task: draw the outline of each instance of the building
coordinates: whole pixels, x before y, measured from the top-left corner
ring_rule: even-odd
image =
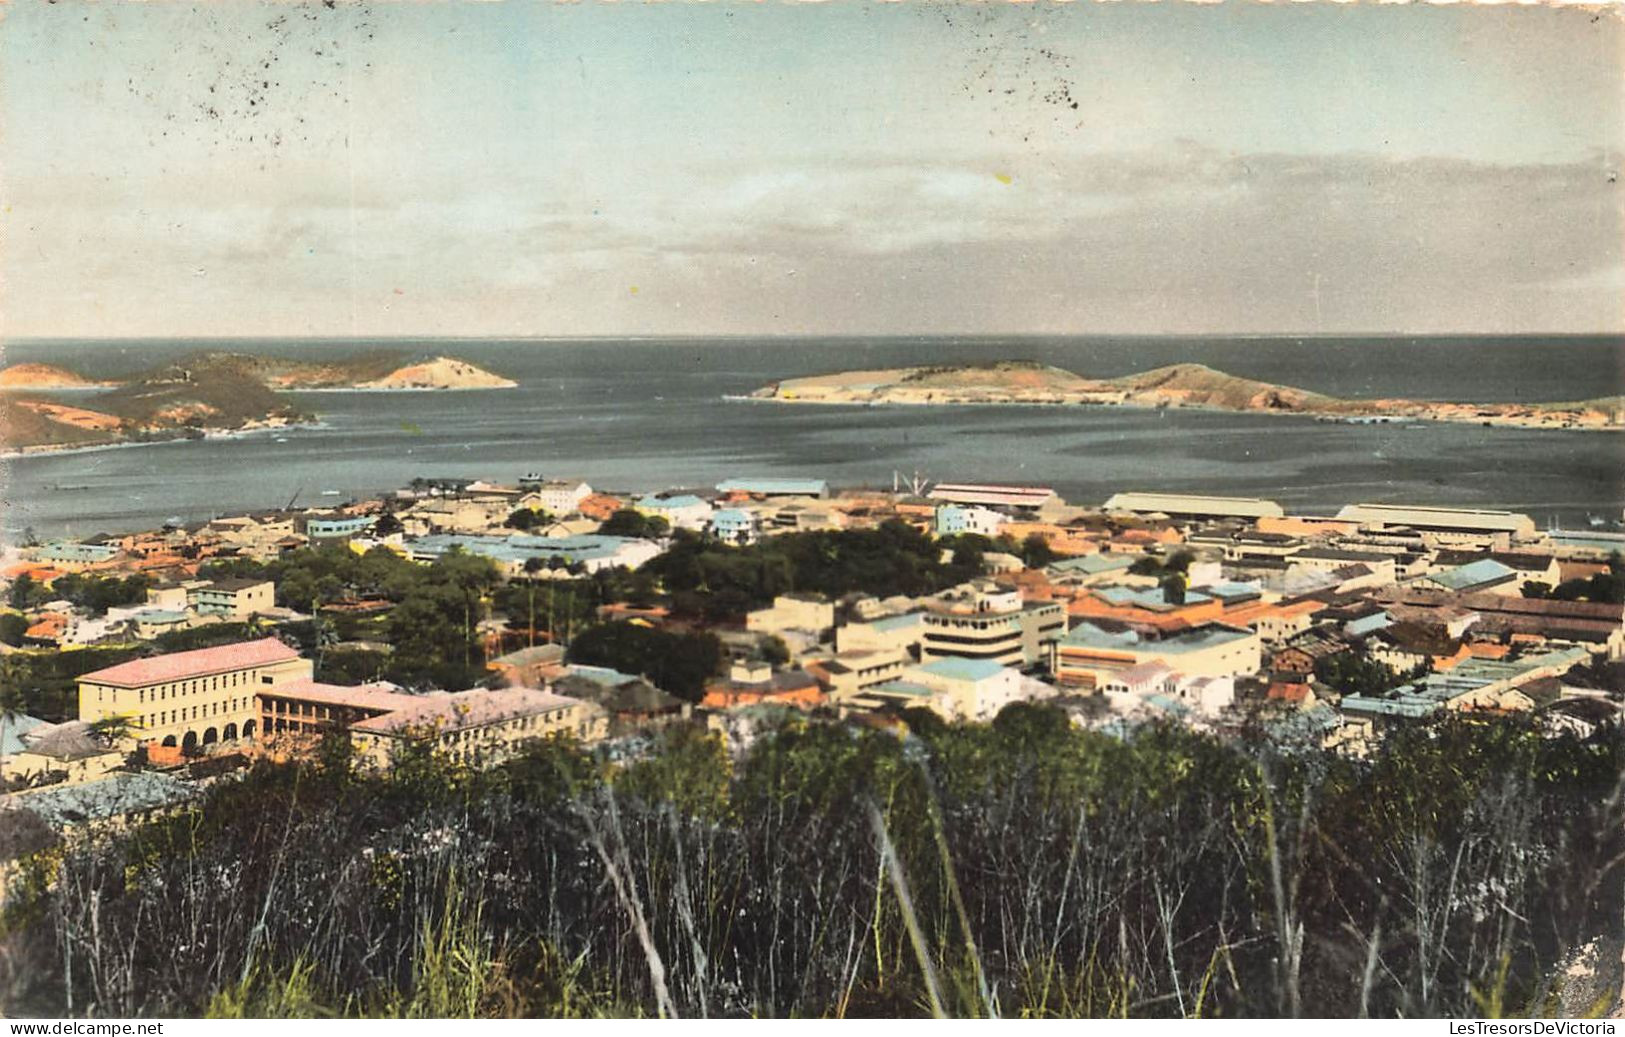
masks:
[[[827,498],[830,492],[829,485],[825,480],[801,478],[737,478],[724,481],[716,486],[716,491],[725,497],[735,498],[744,497],[762,499],[781,497],[796,497]]]
[[[102,567],[117,557],[121,548],[112,544],[97,544],[66,541],[53,541],[28,551],[34,561],[50,566],[62,572],[75,573]]]
[[[592,488],[587,483],[577,480],[549,480],[533,485],[526,485],[524,493],[517,499],[518,506],[542,510],[554,516],[566,516],[577,512],[582,502],[592,496]]]
[[[848,700],[875,686],[901,677],[904,671],[915,663],[915,659],[906,651],[857,650],[842,652],[830,658],[805,662],[805,667],[819,682],[829,696],[838,703]]]
[[[1485,558],[1417,578],[1410,585],[1419,589],[1446,591],[1453,593],[1488,593],[1521,596],[1522,579],[1516,570],[1491,558]]]
[[[935,511],[934,526],[937,536],[949,536],[963,534],[975,534],[991,538],[996,537],[1005,520],[1005,515],[980,506],[938,505]]]
[[[1580,645],[1611,660],[1625,659],[1625,606],[1605,603],[1522,598],[1495,594],[1452,594],[1399,587],[1374,595],[1392,613],[1400,606],[1421,617],[1431,613],[1461,614],[1464,610],[1473,614],[1472,633],[1477,639],[1509,639],[1521,634],[1555,642]]]
[[[719,710],[764,704],[778,704],[804,709],[812,709],[824,703],[825,695],[817,679],[806,670],[774,671],[766,663],[734,663],[728,677],[708,682],[700,705],[707,709]]]
[[[915,667],[906,672],[904,679],[930,689],[937,694],[935,705],[951,719],[990,721],[1006,706],[1023,699],[1024,679],[1017,670],[988,659],[944,657]]]
[[[725,543],[743,546],[755,543],[761,537],[761,519],[753,512],[739,508],[725,508],[714,511],[710,519],[709,531],[716,539]]]
[[[607,734],[607,714],[596,705],[546,691],[523,687],[494,691],[479,690],[419,697],[409,706],[353,724],[349,730],[357,758],[375,767],[386,767],[407,747],[417,746],[469,766],[489,766],[517,754],[526,744],[551,736],[569,736],[588,743],[600,740]]]
[[[635,568],[660,554],[662,548],[656,541],[596,534],[562,537],[526,536],[464,536],[437,534],[413,539],[405,544],[406,555],[413,561],[431,562],[453,548],[491,559],[509,579],[526,575],[525,563],[534,557],[544,563],[544,575],[556,575],[551,563],[560,562],[563,568],[579,565],[588,573],[618,567]]]
[[[650,495],[640,498],[634,505],[635,509],[646,516],[664,518],[673,529],[684,529],[697,532],[703,531],[709,525],[714,506],[701,498],[687,493],[669,496]]]
[[[923,636],[923,613],[910,612],[900,615],[887,615],[864,621],[851,622],[837,628],[835,634],[837,651],[842,653],[855,651],[904,652],[917,659],[920,653]]]
[[[330,730],[344,730],[361,721],[415,707],[424,701],[424,697],[402,693],[395,686],[385,683],[345,686],[327,684],[307,679],[284,682],[257,693],[261,738],[275,739],[281,736],[316,737]]]
[[[1258,672],[1261,661],[1260,639],[1255,632],[1214,623],[1156,636],[1132,629],[1114,630],[1085,621],[1075,626],[1057,646],[1056,677],[1061,683],[1092,690],[1101,687],[1120,672],[1148,662],[1159,662],[1187,676],[1237,677]]]
[[[221,616],[231,620],[243,620],[257,613],[265,613],[274,607],[275,586],[271,581],[247,579],[223,579],[187,588],[188,605],[199,614]]]
[[[553,690],[557,693],[597,705],[606,711],[611,736],[639,729],[662,726],[689,718],[692,714],[691,704],[660,689],[644,678],[622,673],[609,668],[571,664],[566,675],[554,683]]]
[[[1279,504],[1269,500],[1168,493],[1140,492],[1117,493],[1105,502],[1104,509],[1109,512],[1126,512],[1143,515],[1160,514],[1179,520],[1256,519],[1268,517],[1279,518],[1286,514]]]
[[[1058,503],[1060,499],[1053,488],[1041,486],[959,483],[938,483],[927,495],[930,500],[953,504],[988,506],[1032,513]]]
[[[1376,552],[1324,547],[1304,548],[1290,557],[1290,567],[1307,569],[1336,576],[1342,571],[1354,566],[1365,566],[1377,583],[1388,584],[1396,582],[1398,577],[1394,556]]]
[[[377,515],[312,515],[303,517],[298,524],[303,527],[299,530],[312,542],[333,541],[343,541],[368,536],[377,522]]]
[[[189,750],[220,740],[253,739],[259,722],[258,692],[312,678],[313,664],[275,637],[130,661],[78,677],[79,719],[90,722],[117,717],[126,718],[141,739]]]
[[[937,596],[921,614],[921,657],[926,663],[950,657],[988,660],[1013,667],[1049,666],[1055,644],[1066,631],[1066,612],[1062,605],[1052,602],[1023,603],[1017,591],[1004,589],[986,580],[979,580]]]
[[[813,632],[821,637],[834,628],[835,616],[834,605],[820,596],[793,593],[776,596],[771,607],[750,612],[746,617],[746,630],[758,633],[778,634],[788,630],[800,630]]]
[[[1381,529],[1403,527],[1422,532],[1438,546],[1492,546],[1505,551],[1513,540],[1532,538],[1536,533],[1535,523],[1529,516],[1505,511],[1366,503],[1345,506],[1338,514],[1337,519],[1356,521],[1365,526]]]

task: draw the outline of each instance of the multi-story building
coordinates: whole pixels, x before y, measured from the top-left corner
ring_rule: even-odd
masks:
[[[187,588],[188,605],[201,615],[218,615],[233,620],[241,620],[257,613],[263,613],[274,607],[274,584],[270,581],[239,578],[217,580]]]
[[[88,722],[121,716],[131,724],[137,737],[188,750],[220,740],[255,737],[258,726],[257,693],[291,683],[311,680],[313,664],[275,637],[135,660],[82,675],[79,679],[79,718]]]
[[[1002,513],[987,508],[969,505],[943,504],[936,507],[934,519],[935,532],[940,536],[947,536],[963,534],[977,534],[991,538],[997,536],[1006,518]]]
[[[1018,592],[1001,588],[989,581],[980,580],[945,593],[929,603],[921,618],[922,631],[921,648],[923,662],[952,657],[989,660],[1013,667],[1050,666],[1055,644],[1066,631],[1066,613],[1062,604],[1051,602],[1023,603]]]
[[[1235,677],[1258,672],[1261,661],[1260,639],[1255,632],[1212,623],[1158,636],[1135,629],[1113,630],[1086,621],[1073,628],[1057,647],[1056,676],[1061,683],[1089,689],[1101,688],[1117,673],[1148,662],[1161,662],[1170,669],[1189,676]]]
[[[404,747],[417,745],[461,763],[487,767],[514,755],[527,744],[551,736],[569,736],[588,742],[600,740],[607,734],[607,712],[595,704],[541,690],[520,687],[496,691],[481,690],[424,696],[406,707],[360,721],[350,726],[351,741],[358,759],[373,766],[386,767]]]
[[[723,508],[715,511],[711,516],[709,530],[711,534],[724,543],[743,546],[754,543],[760,538],[761,520],[757,514],[742,508]]]

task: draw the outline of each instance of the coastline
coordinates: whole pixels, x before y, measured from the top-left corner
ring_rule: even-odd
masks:
[[[1387,414],[1351,415],[1328,411],[1300,411],[1264,408],[1235,408],[1211,404],[1185,403],[1156,404],[1079,399],[1068,400],[916,399],[788,399],[778,396],[723,394],[720,398],[725,402],[799,406],[873,408],[880,407],[916,408],[957,406],[972,407],[1016,407],[1053,410],[1067,408],[1123,409],[1137,412],[1174,411],[1300,419],[1320,423],[1347,425],[1384,425],[1399,426],[1419,422],[1442,425],[1474,425],[1482,427],[1513,428],[1528,431],[1609,433],[1625,432],[1625,424],[1568,425],[1493,418],[1473,418],[1438,415]]]

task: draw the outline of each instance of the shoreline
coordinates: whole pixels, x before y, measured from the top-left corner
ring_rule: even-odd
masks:
[[[1154,404],[1078,399],[1069,400],[913,399],[787,399],[778,395],[722,394],[721,400],[731,403],[777,404],[793,406],[873,408],[880,407],[1016,407],[1054,410],[1074,408],[1131,410],[1137,412],[1171,411],[1300,419],[1325,424],[1365,426],[1402,426],[1412,423],[1468,426],[1545,432],[1625,433],[1625,424],[1581,425],[1530,422],[1514,419],[1395,414],[1347,415],[1329,411],[1226,407],[1217,405],[1180,403]]]
[[[40,457],[52,457],[120,449],[163,446],[192,442],[243,439],[292,430],[318,430],[332,427],[324,421],[314,420],[279,424],[247,426],[233,429],[204,429],[201,435],[179,435],[148,439],[125,439],[107,442],[80,444],[45,444],[19,448],[0,450],[0,463]]]

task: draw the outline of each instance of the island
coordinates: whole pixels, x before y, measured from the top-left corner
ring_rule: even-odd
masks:
[[[96,380],[59,364],[24,363],[0,369],[0,450],[13,455],[242,433],[312,422],[315,416],[283,394],[292,391],[364,391],[481,390],[513,387],[518,383],[452,356],[414,358],[395,352],[378,352],[341,360],[309,360],[213,351],[197,353],[123,379]]]
[[[1025,360],[1002,360],[989,363],[860,370],[781,380],[754,391],[748,399],[800,404],[891,405],[1085,405],[1151,408],[1183,408],[1296,415],[1341,422],[1437,421],[1538,429],[1625,429],[1625,395],[1556,403],[1475,403],[1394,398],[1346,399],[1231,375],[1197,363],[1183,363],[1116,378],[1090,378],[1056,367]]]

